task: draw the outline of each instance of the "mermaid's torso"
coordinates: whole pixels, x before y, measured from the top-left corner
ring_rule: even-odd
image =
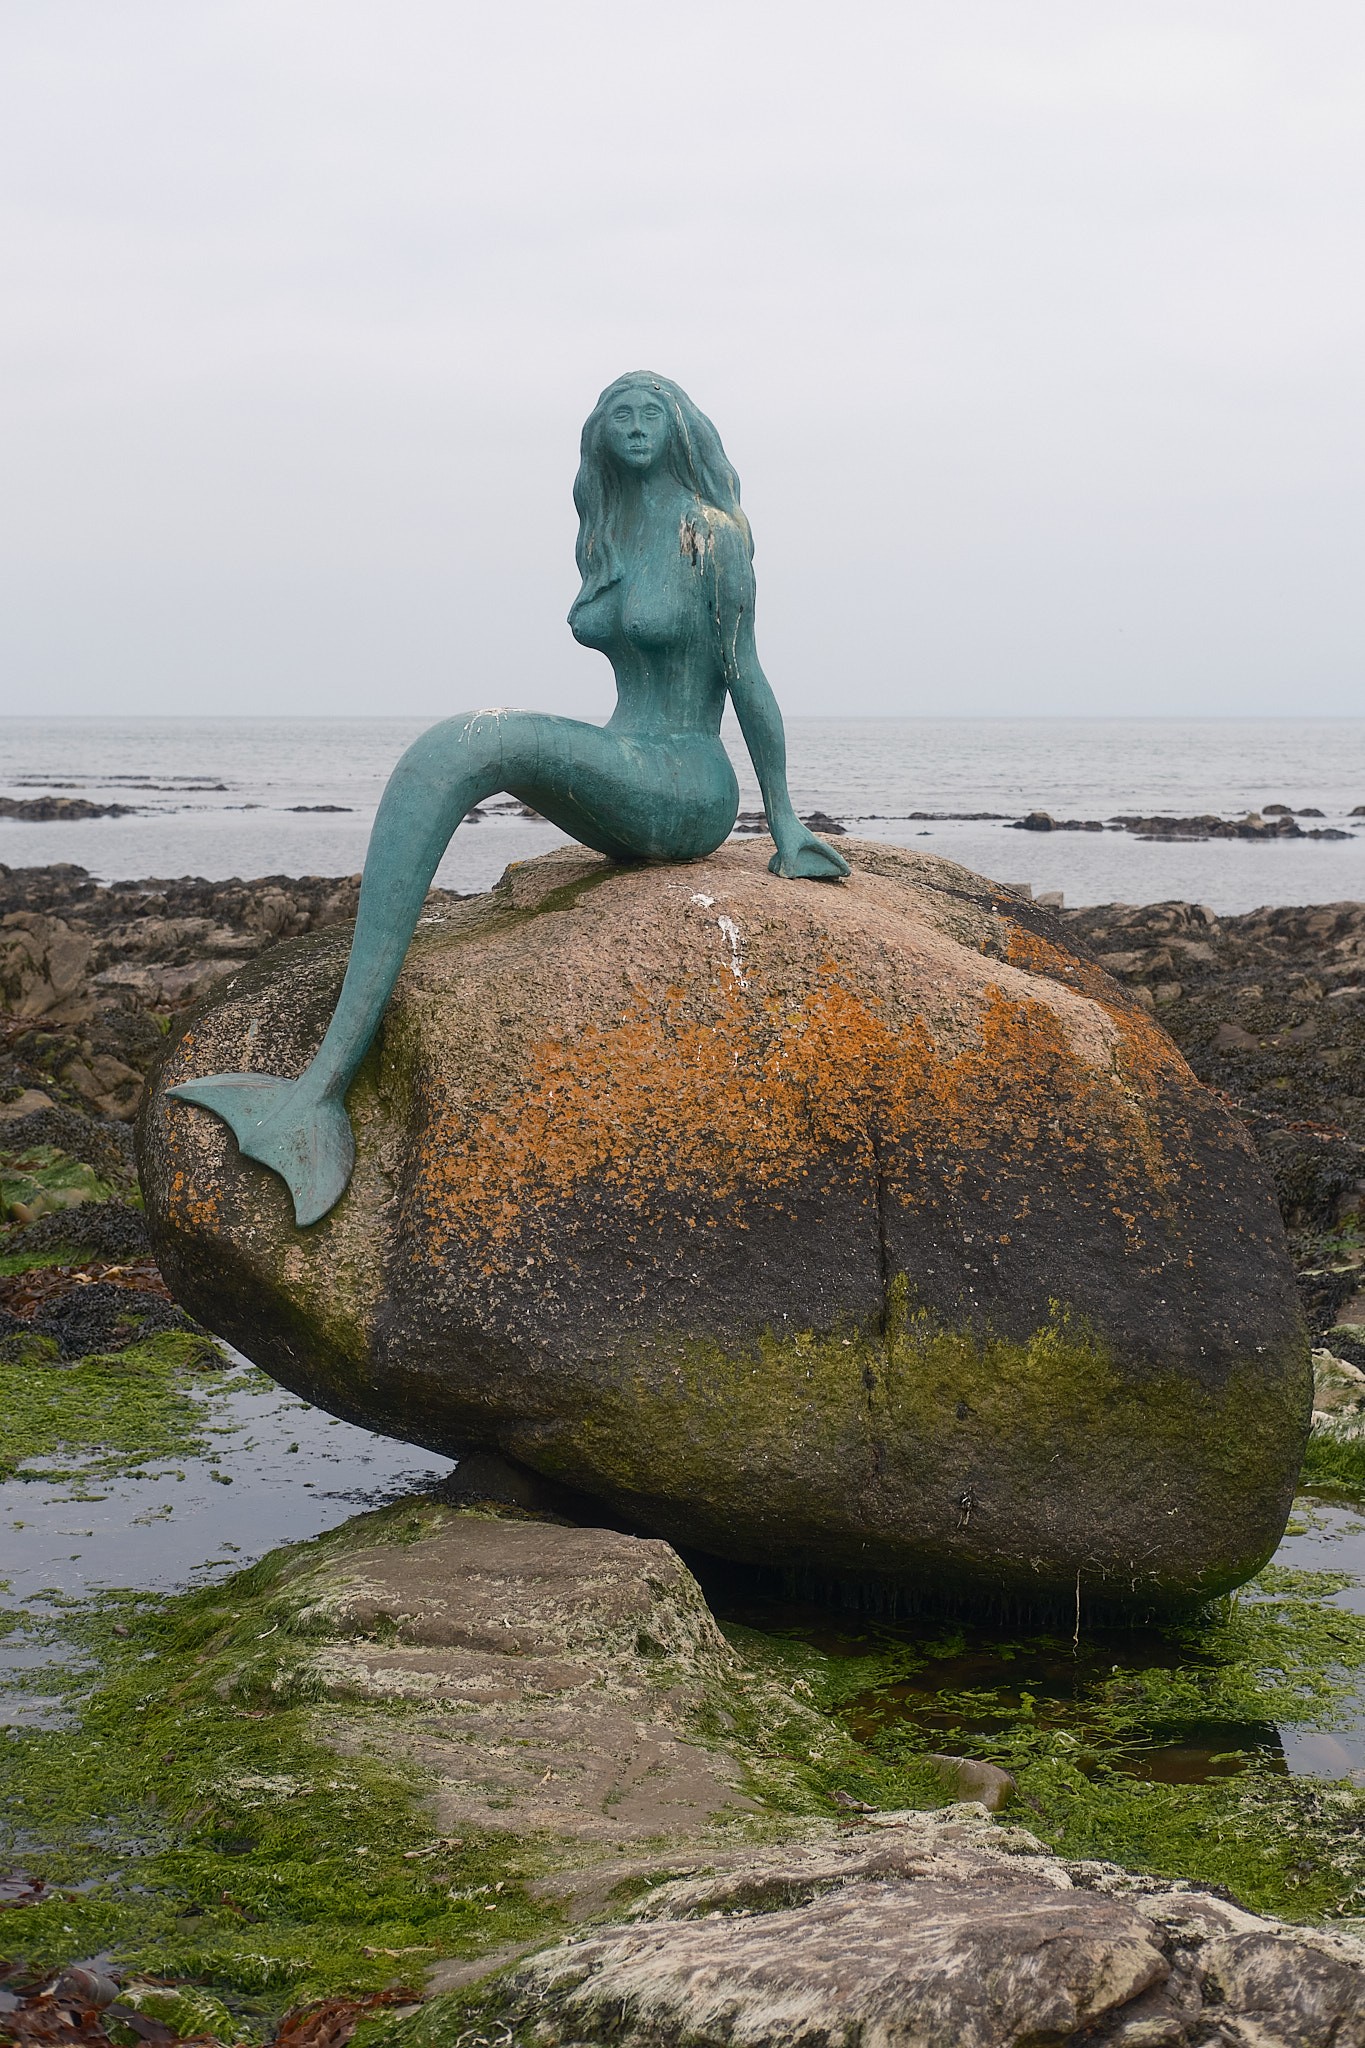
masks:
[[[624,575],[591,598],[576,604],[570,616],[571,629],[579,643],[604,653],[613,666],[619,702],[609,725],[641,735],[692,734],[718,738],[726,690],[714,616],[714,573],[681,546],[674,555],[627,558]]]

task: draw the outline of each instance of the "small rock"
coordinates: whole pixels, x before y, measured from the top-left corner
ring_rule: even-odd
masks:
[[[1358,1418],[1365,1406],[1365,1373],[1349,1361],[1337,1356],[1329,1349],[1321,1348],[1313,1351],[1314,1382],[1313,1413],[1315,1427],[1326,1423],[1337,1424]]]
[[[102,805],[79,798],[44,796],[30,799],[0,798],[0,818],[30,822],[83,821],[88,819],[132,815],[134,807],[115,804]]]
[[[943,1781],[954,1788],[959,1799],[978,1801],[990,1811],[997,1811],[1011,1800],[1017,1790],[1016,1780],[1007,1770],[987,1762],[949,1755],[931,1754],[927,1760],[936,1766]]]
[[[88,1063],[78,1060],[69,1062],[61,1078],[98,1113],[122,1121],[131,1120],[140,1104],[143,1090],[142,1075],[110,1055],[93,1055]]]
[[[24,1090],[15,1101],[0,1105],[0,1122],[7,1122],[42,1109],[50,1109],[55,1106],[52,1098],[38,1090],[30,1088]]]
[[[75,2003],[101,2009],[111,2004],[118,1995],[118,1987],[110,1977],[90,1963],[77,1963],[67,1966],[52,1986],[51,1995],[54,2003]]]
[[[1315,1375],[1329,1373],[1336,1377],[1350,1382],[1365,1392],[1365,1372],[1351,1362],[1336,1356],[1325,1347],[1312,1352]]]

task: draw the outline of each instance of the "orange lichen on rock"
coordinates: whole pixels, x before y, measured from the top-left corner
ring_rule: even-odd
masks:
[[[186,1148],[173,1134],[169,1139],[168,1147],[172,1168],[168,1181],[167,1202],[168,1212],[179,1228],[210,1235],[221,1225],[221,1209],[218,1186],[209,1176],[203,1159],[185,1161]]]
[[[1152,1196],[1169,1177],[1153,1118],[1165,1064],[1133,1059],[1120,1039],[1112,1071],[1098,1070],[1077,1056],[1059,1014],[1042,1002],[983,988],[973,1034],[958,1024],[956,1050],[941,1044],[922,1017],[896,1023],[828,961],[800,1003],[726,977],[715,982],[704,1009],[677,987],[656,1001],[635,990],[619,1023],[589,1025],[570,1040],[542,1035],[527,1048],[523,1080],[498,1107],[468,1111],[460,1101],[441,1100],[422,1139],[409,1220],[506,1247],[534,1225],[535,1214],[608,1189],[647,1219],[679,1206],[716,1213],[735,1200],[781,1203],[791,1189],[834,1161],[846,1180],[885,1178],[901,1205],[931,1200],[937,1179],[956,1181],[975,1155],[990,1153],[1003,1217],[1030,1187],[1042,1133],[1052,1166],[1094,1185],[1098,1162],[1108,1190],[1151,1214],[1167,1206]]]
[[[327,1220],[301,1232],[277,1177],[241,1156],[218,1119],[157,1096],[142,1119],[143,1181],[161,1268],[187,1307],[305,1398],[369,1426],[458,1454],[485,1447],[713,1554],[833,1572],[985,1585],[1074,1600],[1076,1575],[1136,1601],[1204,1598],[1253,1571],[1279,1537],[1308,1420],[1311,1372],[1273,1194],[1233,1116],[1198,1085],[1158,1025],[1099,969],[1069,952],[1057,921],[947,861],[845,840],[853,876],[842,887],[779,882],[759,846],[731,846],[690,867],[621,869],[577,847],[520,866],[500,889],[450,908],[419,930],[374,1050],[347,1098],[358,1147],[354,1180]],[[168,1060],[163,1083],[217,1070],[302,1071],[334,1006],[345,949],[306,938],[279,949],[210,1000]]]

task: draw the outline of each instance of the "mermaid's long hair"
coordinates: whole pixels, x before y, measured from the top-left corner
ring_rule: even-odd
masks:
[[[738,527],[752,560],[752,536],[740,502],[740,483],[726,456],[716,427],[674,382],[650,372],[623,374],[604,390],[582,430],[580,460],[573,493],[580,523],[575,556],[583,584],[569,618],[620,578],[622,571],[617,525],[622,502],[620,471],[603,444],[608,405],[624,390],[643,385],[657,391],[670,418],[667,465],[680,484],[696,498],[700,512],[715,512]]]

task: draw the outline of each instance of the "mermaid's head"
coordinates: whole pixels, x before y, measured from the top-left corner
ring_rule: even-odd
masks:
[[[663,415],[657,430],[665,439],[656,456],[703,510],[716,513],[738,525],[752,556],[752,539],[740,502],[740,486],[714,425],[674,382],[657,374],[644,371],[622,375],[604,390],[582,430],[580,462],[573,495],[580,522],[575,558],[584,584],[576,604],[592,600],[621,575],[618,526],[627,471],[650,461],[649,443],[656,432],[651,416],[657,406]],[[612,414],[633,405],[643,416],[643,428],[636,427],[642,453],[638,464]]]

